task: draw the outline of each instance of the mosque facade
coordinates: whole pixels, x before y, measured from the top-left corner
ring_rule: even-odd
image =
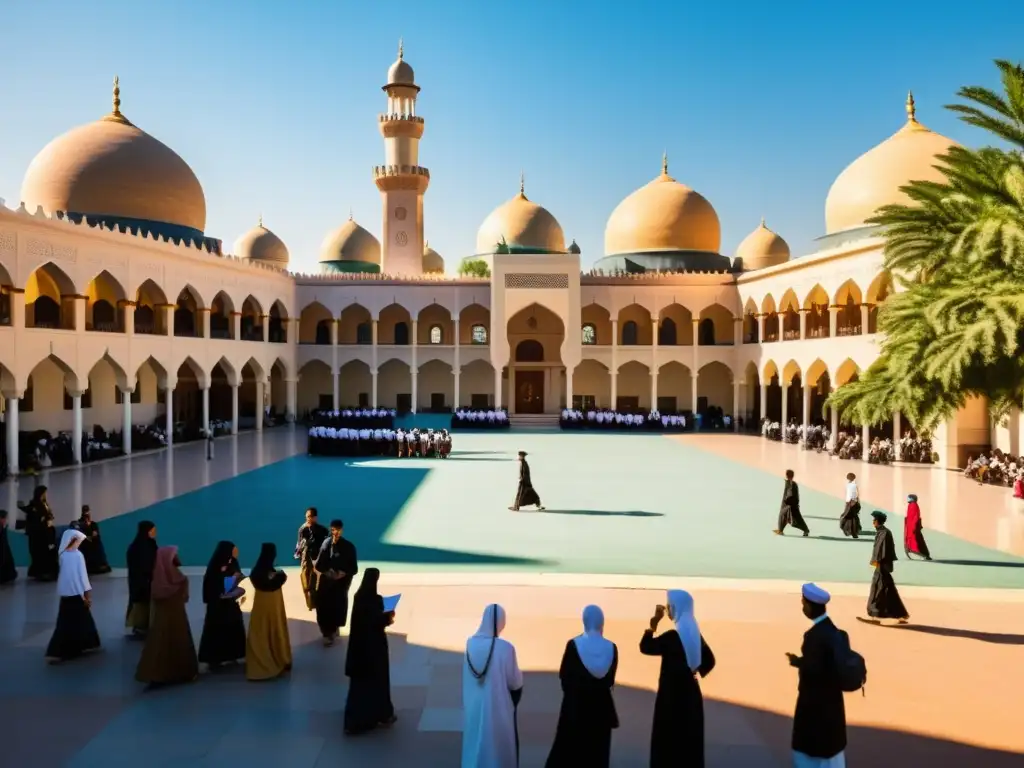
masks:
[[[814,252],[794,259],[785,240],[762,220],[731,254],[723,253],[719,217],[710,201],[670,175],[667,157],[652,181],[624,198],[607,220],[604,255],[589,272],[581,270],[581,253],[551,212],[527,196],[525,186],[483,220],[471,260],[485,263],[487,277],[446,275],[444,259],[425,240],[424,200],[431,176],[418,157],[426,122],[417,112],[418,84],[401,48],[383,87],[387,110],[378,117],[386,162],[371,169],[382,200],[381,240],[350,217],[322,241],[318,275],[290,274],[288,248],[262,221],[227,250],[206,232],[206,197],[195,173],[174,151],[129,121],[122,111],[116,80],[111,114],[58,137],[40,151],[25,173],[19,207],[0,206],[0,389],[8,446],[21,432],[119,430],[130,424],[231,421],[231,428],[260,427],[265,405],[292,420],[312,409],[365,405],[415,412],[505,407],[515,420],[544,419],[566,406],[692,412],[717,407],[748,420],[820,422],[824,397],[868,367],[878,355],[877,310],[895,287],[883,268],[880,233],[864,223],[879,206],[904,199],[900,187],[912,179],[938,179],[933,158],[954,143],[920,124],[910,96],[903,127],[842,170],[825,202],[826,231]],[[968,450],[991,444],[1019,454],[1020,418],[992,425],[984,401],[975,401],[939,429],[933,441],[941,462],[955,465]]]

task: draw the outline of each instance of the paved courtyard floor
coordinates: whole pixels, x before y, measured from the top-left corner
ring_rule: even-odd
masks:
[[[95,579],[94,610],[106,651],[61,667],[47,667],[41,658],[57,611],[53,586],[20,582],[0,591],[0,711],[4,712],[2,764],[89,767],[243,764],[253,766],[457,766],[461,717],[460,663],[464,639],[475,630],[485,603],[500,601],[509,613],[507,633],[528,676],[520,718],[524,766],[543,765],[559,708],[558,665],[566,639],[578,633],[582,606],[598,602],[608,615],[607,635],[620,645],[620,667],[616,698],[623,726],[614,735],[613,766],[645,766],[658,665],[637,652],[639,638],[662,589],[679,586],[693,591],[703,632],[720,662],[703,686],[707,702],[708,766],[786,766],[796,679],[783,654],[797,650],[807,623],[799,611],[799,582],[813,579],[833,590],[830,612],[868,661],[867,696],[847,696],[851,765],[1012,766],[1023,760],[1024,734],[1017,723],[1024,680],[1024,559],[1018,541],[1021,509],[951,473],[840,462],[747,437],[559,434],[555,433],[455,434],[455,452],[449,461],[333,460],[306,457],[302,432],[286,429],[218,441],[216,460],[206,462],[201,445],[43,476],[61,524],[80,503],[91,503],[116,567],[139,518],[157,521],[160,542],[177,543],[195,579],[218,538],[233,538],[249,568],[261,542],[272,539],[287,558],[305,505],[317,505],[325,517],[342,516],[364,566],[377,563],[384,571],[382,591],[404,593],[391,641],[393,695],[401,719],[393,731],[353,740],[341,736],[345,644],[325,650],[293,576],[285,590],[296,666],[289,678],[266,684],[247,683],[240,669],[205,675],[195,685],[145,694],[132,678],[141,646],[122,637],[126,584],[121,573]],[[841,539],[837,525],[843,474],[862,473],[862,498],[897,514],[907,482],[921,495],[935,563],[898,562],[896,574],[914,623],[901,629],[861,624],[871,545]],[[813,538],[771,536],[785,466],[796,469]],[[517,476],[514,455],[529,450],[535,483],[549,509],[546,513],[507,511]],[[9,509],[30,495],[34,481],[22,480],[0,491]],[[193,632],[202,631],[202,604],[190,604]],[[24,542],[16,534],[16,558],[24,564]],[[76,723],[55,738],[54,723]]]

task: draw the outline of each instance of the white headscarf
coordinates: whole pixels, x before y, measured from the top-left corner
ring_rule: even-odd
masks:
[[[692,671],[696,671],[701,664],[701,635],[699,627],[694,616],[694,602],[692,597],[688,592],[681,590],[668,590],[667,595],[667,601],[672,613],[671,617],[684,649],[688,665]]]
[[[480,626],[475,634],[468,639],[466,649],[466,658],[475,677],[482,679],[486,674],[493,656],[493,652],[497,639],[505,627],[506,617],[505,611],[500,605],[492,604],[485,608]]]
[[[87,572],[84,557],[78,549],[68,550],[73,542],[85,540],[86,536],[78,530],[68,529],[63,533],[58,552],[60,563],[57,585],[57,589],[59,597],[68,597],[81,596],[92,589]]]
[[[582,663],[589,673],[596,678],[603,678],[611,667],[615,654],[615,647],[612,642],[603,637],[604,615],[600,607],[593,605],[588,605],[583,612],[583,618],[584,633],[574,638],[574,643]]]

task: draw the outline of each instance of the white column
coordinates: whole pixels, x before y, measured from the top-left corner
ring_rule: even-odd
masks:
[[[831,338],[835,338],[838,334],[838,315],[841,307],[833,305],[829,307],[829,333]]]
[[[340,410],[340,370],[335,370],[332,375],[333,381],[333,410]]]
[[[696,377],[700,369],[699,358],[699,319],[692,319],[692,335],[693,343],[691,376]]]
[[[378,407],[378,372],[375,366],[371,371],[372,382],[371,405],[374,408]]]
[[[209,339],[211,335],[211,310],[207,308],[205,309],[199,309],[198,311],[201,324],[201,331],[203,338]]]
[[[261,315],[260,317],[262,325],[262,339],[264,343],[269,343],[269,315]]]
[[[609,407],[613,410],[616,410],[617,398],[617,371],[613,370],[610,374],[610,396],[611,402]]]
[[[736,380],[733,381],[733,406],[732,410],[733,430],[737,433],[739,430],[739,413],[742,387],[745,386],[745,382]]]
[[[868,424],[862,425],[862,444],[863,442],[862,461],[868,462],[870,441],[870,428]]]
[[[453,409],[457,409],[460,405],[460,382],[461,372],[460,349],[460,326],[458,318],[455,318],[453,322],[453,342],[454,348],[453,352],[454,356],[453,368],[454,386],[454,398]]]
[[[453,410],[458,408],[460,405],[460,389],[461,367],[457,365],[453,368],[454,386],[454,403],[452,404]]]
[[[411,372],[411,410],[414,415],[418,411],[418,370],[414,368]]]
[[[204,435],[209,436],[210,430],[209,401],[209,395],[210,391],[209,387],[201,389],[202,395],[202,428],[204,432]]]
[[[232,404],[232,415],[231,434],[237,435],[239,430],[238,422],[239,422],[239,384],[231,384]]]
[[[502,370],[500,367],[495,369],[494,374],[494,405],[495,409],[500,409],[502,406]]]
[[[174,399],[173,394],[174,390],[172,385],[169,382],[165,394],[165,421],[166,443],[169,448],[173,443],[174,422],[173,405]]]
[[[783,380],[780,381],[782,398],[781,405],[781,424],[784,430],[788,422],[788,384]]]
[[[869,333],[869,318],[870,308],[868,304],[860,304],[861,316],[861,334],[865,334]]]
[[[691,375],[691,410],[694,415],[696,415],[698,411],[698,375],[695,373]]]
[[[411,391],[411,411],[414,415],[418,410],[418,322],[415,320],[411,320],[411,364],[410,368],[412,393]]]
[[[811,390],[811,387],[804,382],[802,388],[802,422],[804,430],[805,442],[810,425]]]
[[[760,415],[762,419],[767,418],[767,392],[768,386],[762,379],[760,386]]]
[[[611,349],[612,356],[611,361],[612,361],[611,370],[613,374],[617,374],[618,370],[618,326],[617,319],[611,319],[612,342]],[[615,409],[614,399],[613,395],[613,402],[610,408]]]
[[[8,471],[11,476],[16,476],[20,473],[19,460],[19,399],[13,391],[10,395],[5,394],[6,417],[6,435]],[[12,488],[15,486],[12,481]]]
[[[658,387],[657,385],[658,371],[659,327],[657,318],[652,318],[652,358],[650,372],[650,410],[655,410],[657,407]]]
[[[839,415],[837,409],[834,407],[830,407],[830,430],[834,439],[839,430]]]
[[[894,452],[895,460],[898,461],[902,460],[901,437],[902,428],[901,423],[901,415],[899,411],[893,413],[893,434]]]
[[[82,464],[82,442],[83,432],[81,400],[81,393],[77,392],[72,395],[73,407],[73,433],[72,437],[73,459],[75,464]]]
[[[799,324],[800,339],[807,339],[807,322],[808,310],[802,308],[799,312],[800,326]]]
[[[294,378],[286,380],[286,397],[287,401],[286,408],[286,422],[293,423],[297,420],[297,388],[298,380]]]
[[[235,312],[231,312],[232,334],[232,338],[237,341],[241,339],[241,313]]]
[[[566,408],[572,409],[573,405],[573,368],[567,365],[565,369],[566,373]]]
[[[744,318],[742,317],[734,317],[734,346],[739,347],[743,342],[743,332]]]
[[[130,456],[132,452],[132,405],[131,400],[132,394],[132,390],[122,390],[123,410],[123,426],[122,431],[123,453]]]
[[[255,407],[256,429],[259,433],[263,430],[265,389],[266,385],[265,382],[257,380],[256,384]]]
[[[372,362],[371,369],[375,372],[378,367],[378,322],[375,318],[371,323],[372,339],[372,346],[371,350],[372,358]],[[375,401],[373,405],[375,406]]]
[[[766,325],[765,321],[766,315],[762,313],[757,314],[758,332],[758,343],[765,343],[765,331]]]

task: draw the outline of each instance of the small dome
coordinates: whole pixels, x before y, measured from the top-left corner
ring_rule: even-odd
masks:
[[[319,259],[319,263],[340,262],[354,262],[379,266],[381,262],[381,246],[378,240],[368,231],[356,223],[351,217],[340,227],[327,235],[322,244]]]
[[[911,93],[906,102],[907,122],[899,131],[851,163],[836,179],[829,191],[825,206],[826,229],[829,234],[865,226],[865,221],[873,216],[880,207],[890,204],[908,203],[909,199],[899,188],[914,180],[945,182],[946,176],[935,168],[937,155],[945,154],[955,142],[928,129],[917,121],[914,101]]]
[[[206,203],[203,190],[194,172],[174,151],[130,122],[121,114],[118,82],[115,77],[113,112],[100,120],[75,128],[50,142],[31,162],[23,180],[21,199],[28,210],[34,212],[39,205],[48,213],[61,212],[128,224],[165,224],[181,230],[181,235],[202,236],[206,223]]]
[[[736,257],[742,260],[743,271],[751,271],[783,263],[789,260],[791,254],[789,246],[782,237],[768,228],[762,218],[760,225],[741,242],[736,251]]]
[[[578,245],[574,239],[573,240],[568,249],[569,254],[581,254],[581,249]]]
[[[388,85],[404,85],[415,86],[414,69],[404,59],[404,46],[400,39],[398,57],[388,70]]]
[[[504,243],[512,252],[539,253],[565,253],[564,233],[556,218],[545,208],[529,200],[524,193],[522,180],[519,194],[497,208],[481,224],[477,236],[477,254],[494,253],[498,244]]]
[[[423,273],[443,273],[445,270],[444,260],[438,252],[425,243],[424,253],[422,259],[422,269]]]
[[[251,259],[272,264],[281,268],[287,268],[289,261],[289,252],[284,242],[274,233],[263,225],[262,216],[258,225],[244,234],[234,244],[234,255],[240,258]]]
[[[701,251],[718,253],[721,243],[721,229],[716,210],[702,195],[668,175],[667,158],[663,158],[662,174],[649,183],[632,193],[617,206],[608,219],[605,234],[605,251],[607,255],[667,251]]]

